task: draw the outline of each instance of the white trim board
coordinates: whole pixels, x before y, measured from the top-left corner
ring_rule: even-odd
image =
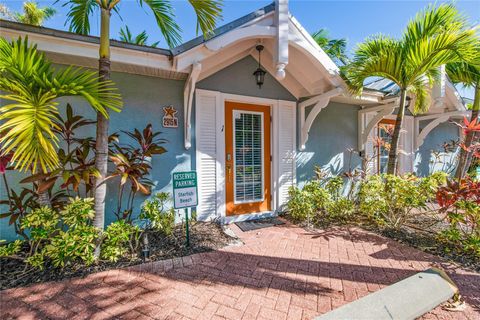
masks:
[[[196,89],[195,94],[195,105],[196,163],[199,179],[199,201],[198,214],[199,220],[207,220],[219,218],[223,221],[230,221],[226,215],[225,178],[225,134],[224,130],[225,120],[225,102],[229,101],[249,104],[264,105],[270,106],[272,119],[271,133],[271,153],[272,157],[271,174],[271,192],[272,196],[271,203],[272,212],[276,212],[285,200],[281,193],[283,184],[296,184],[295,160],[296,140],[296,102],[232,94],[228,94],[210,90]],[[287,120],[282,118],[279,109],[290,108],[291,114],[288,119],[291,131],[285,129],[279,122]],[[282,143],[279,137],[281,127],[283,134],[292,146],[279,148]],[[282,170],[286,161],[292,167],[285,183]],[[280,150],[284,150],[288,149],[288,158],[279,154]],[[244,215],[246,218],[259,215],[253,213]],[[208,185],[202,186],[204,177]],[[202,128],[202,123],[206,123],[208,127]],[[212,182],[215,187],[213,195]],[[215,167],[211,166],[214,161]]]

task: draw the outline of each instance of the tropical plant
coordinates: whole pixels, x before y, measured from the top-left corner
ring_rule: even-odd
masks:
[[[434,211],[433,206],[429,206],[431,202],[435,199],[436,192],[446,179],[446,173],[440,172],[425,178],[420,178],[408,175],[403,177],[387,174],[369,176],[361,185],[359,195],[359,209],[361,213],[379,224],[390,228],[399,229],[417,215],[422,214],[430,213]]]
[[[6,241],[2,240],[0,242],[0,257],[7,257],[15,255],[20,252],[21,248],[22,248],[23,242],[20,240],[16,240],[7,244],[5,244],[1,243]]]
[[[331,59],[338,63],[345,65],[348,63],[349,59],[346,53],[346,49],[347,43],[346,39],[332,39],[329,35],[328,30],[322,28],[311,35],[315,41],[325,52]]]
[[[30,265],[36,268],[42,269],[47,261],[51,261],[55,267],[63,267],[68,264],[80,261],[88,265],[94,262],[94,252],[99,232],[99,230],[92,226],[92,220],[94,216],[93,203],[93,199],[89,198],[84,199],[76,198],[71,198],[69,204],[59,213],[54,209],[47,207],[42,207],[34,210],[22,220],[22,227],[29,230],[30,234],[29,244],[30,250],[26,257],[25,261]]]
[[[414,113],[425,112],[430,105],[428,91],[432,84],[439,76],[439,67],[444,64],[476,59],[476,33],[475,29],[467,29],[464,17],[460,15],[453,4],[441,4],[437,6],[430,6],[425,10],[419,13],[408,24],[401,39],[396,39],[381,35],[369,38],[356,49],[352,62],[343,69],[348,85],[354,93],[361,94],[365,80],[371,77],[379,77],[389,79],[398,85],[400,98],[398,111],[389,154],[387,173],[395,174],[397,170],[397,160],[399,136],[402,128],[408,93],[415,95]]]
[[[102,81],[107,81],[110,77],[110,17],[112,12],[119,14],[119,6],[120,0],[100,0],[94,1],[72,0],[66,0],[63,5],[70,7],[67,15],[71,31],[81,34],[90,34],[90,19],[96,10],[100,10],[100,37],[99,60],[99,74]],[[96,153],[95,164],[100,176],[96,179],[95,198],[95,209],[96,213],[94,225],[103,230],[104,226],[106,186],[104,181],[107,176],[108,152],[108,119],[105,113],[98,112],[97,118]],[[159,28],[170,48],[179,43],[180,39],[180,28],[174,20],[173,8],[170,0],[137,0],[139,7],[148,6],[153,13]],[[199,27],[206,37],[214,29],[217,20],[221,15],[221,0],[189,0],[197,16],[197,32]],[[100,254],[97,249],[97,257]]]
[[[466,87],[474,88],[475,93],[474,96],[474,101],[471,108],[472,112],[471,117],[471,121],[476,121],[479,119],[480,105],[480,67],[466,62],[458,62],[456,63],[450,63],[446,65],[446,70],[448,75],[452,82],[461,84]],[[462,178],[468,168],[468,164],[473,152],[468,150],[474,141],[475,136],[479,136],[473,130],[469,130],[466,134],[464,139],[463,146],[460,151],[459,159],[455,174],[458,179]],[[480,39],[477,40],[477,54],[480,58]]]
[[[106,229],[103,235],[103,240],[101,248],[101,258],[115,263],[121,257],[128,253],[135,254],[139,246],[139,241],[141,234],[140,227],[129,224],[124,220],[119,220],[109,225]]]
[[[47,173],[42,172],[33,174],[21,180],[20,183],[32,183],[32,189],[24,187],[18,196],[14,189],[10,190],[6,184],[7,196],[7,200],[1,200],[0,204],[9,204],[9,212],[0,214],[0,218],[9,218],[9,223],[14,225],[16,233],[27,239],[25,234],[18,224],[21,218],[27,214],[33,209],[39,206],[37,202],[40,194],[46,194],[47,196],[49,205],[58,210],[62,209],[66,201],[67,196],[73,196],[75,192],[77,196],[81,196],[81,191],[85,191],[85,196],[90,196],[93,188],[93,180],[96,176],[96,170],[94,164],[93,157],[90,153],[91,149],[91,144],[89,139],[78,137],[76,131],[87,125],[91,125],[93,122],[73,113],[73,109],[70,104],[67,104],[65,119],[57,114],[54,123],[54,128],[53,130],[60,140],[62,148],[58,149],[59,167],[56,169]],[[62,181],[59,190],[54,190],[57,181]],[[3,175],[6,182],[6,174]]]
[[[141,211],[139,218],[147,221],[146,229],[152,229],[160,231],[167,235],[172,234],[174,226],[175,214],[175,210],[172,208],[167,208],[167,203],[171,201],[170,193],[164,192],[154,194],[154,198],[146,200],[142,206]]]
[[[125,26],[125,29],[121,28],[119,33],[120,37],[120,41],[121,41],[132,44],[145,46],[156,47],[158,46],[159,42],[159,41],[155,42],[150,45],[147,44],[148,38],[148,36],[145,30],[135,36],[133,36],[128,26]]]
[[[448,181],[447,185],[440,188],[437,192],[437,203],[441,206],[440,212],[446,214],[446,219],[449,225],[447,229],[440,233],[439,238],[454,246],[460,250],[468,253],[472,253],[480,258],[480,182],[476,182],[468,177],[459,181]]]
[[[133,211],[133,204],[137,193],[140,192],[148,196],[153,182],[148,178],[151,168],[150,160],[153,155],[159,155],[165,153],[166,149],[162,146],[167,140],[159,138],[160,132],[154,132],[150,123],[141,131],[135,128],[133,132],[121,131],[134,141],[134,145],[130,144],[121,145],[115,142],[110,159],[115,164],[115,170],[106,179],[111,179],[116,177],[120,177],[118,190],[117,209],[115,213],[118,219],[126,219],[130,222]],[[128,181],[130,184],[130,189],[128,196],[126,209],[122,209],[125,190]]]
[[[58,111],[56,99],[65,96],[80,96],[89,102],[94,109],[107,116],[107,109],[119,111],[122,105],[121,98],[114,87],[112,82],[99,82],[96,73],[79,68],[68,67],[57,71],[46,58],[43,53],[38,52],[36,46],[29,45],[27,39],[8,42],[5,38],[0,38],[0,90],[4,92],[0,97],[12,103],[3,106],[0,111],[0,131],[5,133],[0,139],[2,146],[1,154],[5,155],[14,152],[11,161],[16,169],[23,171],[31,169],[33,173],[44,172],[58,168],[59,161],[56,149],[58,138],[54,135],[55,119]]]
[[[48,20],[56,14],[56,10],[52,7],[48,7],[39,8],[37,1],[27,1],[23,3],[22,12],[10,12],[6,6],[0,4],[0,16],[5,18],[11,20],[22,23],[37,26],[42,26],[45,21]]]

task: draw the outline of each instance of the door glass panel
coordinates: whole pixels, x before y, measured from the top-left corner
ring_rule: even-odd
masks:
[[[262,114],[248,113],[243,113],[240,111],[234,111],[234,146],[235,184],[234,188],[235,202],[239,203],[256,202],[263,201],[264,197],[263,178],[263,148],[262,143],[263,129],[262,122],[263,118]]]
[[[378,131],[379,143],[378,148],[378,173],[386,173],[388,160],[389,150],[390,150],[393,132],[394,126],[393,124],[385,123],[380,123],[378,126]]]

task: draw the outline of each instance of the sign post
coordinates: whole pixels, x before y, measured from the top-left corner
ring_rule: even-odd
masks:
[[[173,184],[174,206],[175,209],[185,209],[186,235],[186,246],[190,245],[189,229],[188,214],[188,208],[197,206],[198,202],[197,189],[197,175],[195,171],[191,171],[187,172],[177,172],[173,173]]]

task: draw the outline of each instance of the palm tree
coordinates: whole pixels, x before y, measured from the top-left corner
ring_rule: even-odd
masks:
[[[120,111],[122,104],[121,96],[114,87],[111,81],[99,82],[97,73],[79,68],[70,67],[57,71],[52,66],[43,53],[38,52],[35,45],[29,46],[28,39],[20,39],[10,42],[0,37],[0,98],[12,102],[0,108],[1,156],[13,153],[11,160],[17,170],[24,171],[31,169],[33,173],[47,172],[57,168],[59,164],[56,148],[58,139],[55,135],[55,121],[58,111],[56,99],[66,96],[76,96],[83,97],[98,112],[107,116],[107,109]]]
[[[446,70],[448,75],[452,82],[456,83],[460,83],[467,87],[472,87],[475,91],[474,101],[471,108],[472,112],[471,117],[471,121],[478,119],[480,108],[480,67],[464,62],[459,62],[455,63],[446,64]],[[464,150],[469,148],[474,140],[475,132],[473,131],[468,131],[465,138],[464,145],[465,149],[461,147],[459,158],[459,160],[455,175],[459,179],[463,177],[468,168],[469,158],[472,154]],[[478,45],[479,50],[477,52],[480,56],[480,42]]]
[[[354,93],[361,93],[365,80],[370,77],[379,77],[389,79],[398,85],[400,98],[398,111],[389,155],[387,172],[394,175],[397,171],[397,155],[399,138],[403,122],[408,93],[414,94],[416,98],[413,110],[415,114],[425,112],[430,104],[428,90],[439,77],[439,66],[449,63],[473,59],[476,51],[474,46],[476,35],[474,29],[467,29],[465,20],[452,4],[442,4],[437,7],[431,6],[419,13],[409,22],[403,35],[400,39],[395,39],[382,35],[378,35],[368,39],[357,48],[352,62],[343,69],[347,82]]]
[[[339,62],[345,66],[348,62],[348,57],[346,53],[346,49],[347,43],[346,39],[334,39],[330,38],[328,30],[322,28],[316,32],[311,35],[315,41],[327,54],[333,60],[338,63]]]
[[[64,5],[69,5],[68,20],[70,24],[70,31],[82,34],[90,34],[90,24],[89,20],[95,10],[100,10],[100,37],[99,60],[99,74],[102,81],[107,81],[110,77],[110,18],[112,11],[118,14],[120,0],[67,0]],[[96,179],[95,198],[95,213],[94,226],[104,229],[106,185],[104,181],[107,176],[108,150],[108,118],[102,113],[97,113],[96,155],[95,162],[100,178]],[[137,0],[139,7],[148,6],[154,15],[158,26],[168,45],[172,47],[180,42],[180,28],[174,20],[173,8],[170,0]],[[217,21],[221,16],[221,0],[189,0],[197,16],[197,31],[199,27],[205,36],[214,29]],[[97,257],[99,253],[97,249]]]
[[[35,1],[27,1],[23,3],[22,12],[10,12],[6,6],[0,4],[0,14],[4,17],[21,23],[28,24],[36,26],[42,26],[45,21],[49,19],[56,14],[56,10],[53,8],[48,6],[43,8],[38,7],[38,3]]]
[[[125,29],[121,28],[119,33],[120,35],[120,41],[121,41],[132,44],[138,45],[147,46],[148,36],[145,30],[140,33],[134,37],[131,32],[128,26],[125,26]],[[153,47],[157,47],[159,42],[160,41],[158,41],[148,46]]]

